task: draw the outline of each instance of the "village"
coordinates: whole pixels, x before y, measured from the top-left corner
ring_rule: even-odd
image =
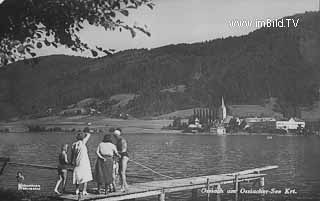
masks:
[[[246,116],[240,116],[229,114],[223,97],[222,96],[221,105],[218,109],[204,108],[193,108],[193,115],[189,118],[175,118],[172,124],[167,127],[168,129],[181,130],[185,133],[208,133],[216,135],[221,135],[242,133],[253,134],[251,133],[268,134],[293,135],[312,135],[319,134],[319,123],[310,121],[306,121],[297,117],[292,117],[286,118],[281,115],[275,113],[275,114],[269,116],[265,115],[255,116],[251,114],[247,114]]]

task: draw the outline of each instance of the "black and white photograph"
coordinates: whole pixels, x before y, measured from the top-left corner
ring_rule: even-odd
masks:
[[[320,201],[320,0],[0,0],[0,201],[240,201]]]

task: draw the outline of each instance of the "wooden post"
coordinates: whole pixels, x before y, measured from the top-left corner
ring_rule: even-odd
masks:
[[[207,178],[207,185],[206,183],[208,192],[207,195],[207,201],[210,201],[210,195],[209,191],[210,185],[209,178]]]
[[[265,181],[263,176],[262,178],[261,176],[260,181],[259,183],[261,188],[264,188],[265,184]]]
[[[261,189],[264,189],[265,183],[264,177],[261,177],[259,180],[259,185]],[[265,199],[265,197],[263,193],[261,196],[261,201],[264,201]]]
[[[192,201],[197,201],[197,189],[192,189]]]
[[[217,201],[221,201],[221,195],[219,192],[216,197],[217,199]],[[222,189],[220,184],[217,184],[216,188],[217,190],[221,190]]]
[[[81,193],[79,190],[78,197],[78,201],[81,201],[81,196],[82,198]]]
[[[238,175],[235,175],[234,186],[234,190],[236,191],[240,190],[238,188],[239,181],[238,183]]]
[[[165,201],[165,193],[163,188],[162,191],[158,198],[159,200],[160,201]]]
[[[234,184],[235,196],[235,201],[238,201],[238,195],[239,187],[238,176],[236,173],[235,178]]]

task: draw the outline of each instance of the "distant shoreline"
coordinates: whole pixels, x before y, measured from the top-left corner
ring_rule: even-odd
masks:
[[[195,135],[207,135],[220,136],[209,132],[199,133],[185,133],[181,130],[176,130],[162,129],[171,124],[173,120],[169,119],[120,119],[110,118],[102,116],[94,116],[86,115],[84,116],[77,116],[67,117],[55,116],[36,119],[30,119],[13,122],[0,122],[0,130],[3,133],[18,133],[41,132],[53,132],[51,133],[60,132],[68,132],[72,133],[82,131],[86,127],[97,131],[97,133],[107,133],[110,127],[116,128],[118,127],[122,128],[123,132],[127,134],[164,134]],[[298,136],[300,135],[290,134],[262,133],[251,133],[240,131],[242,132],[228,133],[222,136],[253,136],[257,135],[268,136]],[[36,127],[40,130],[37,130],[30,131],[30,126]]]

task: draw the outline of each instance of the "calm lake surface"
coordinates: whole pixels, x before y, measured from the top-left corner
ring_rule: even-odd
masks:
[[[265,189],[273,188],[283,190],[287,188],[296,189],[297,195],[272,195],[265,196],[265,200],[320,200],[320,137],[276,136],[268,140],[266,136],[213,136],[203,135],[199,136],[193,135],[153,134],[129,134],[123,136],[128,140],[131,159],[141,163],[161,173],[177,178],[204,175],[228,173],[270,165],[279,165],[278,169],[268,171],[265,180]],[[65,133],[12,133],[8,134],[0,134],[0,156],[10,157],[12,162],[17,162],[57,166],[57,157],[62,143],[71,143],[75,140],[75,134]],[[47,170],[28,167],[18,167],[9,165],[4,171],[4,175],[0,176],[0,187],[16,188],[16,182],[15,175],[18,170],[22,170],[25,177],[24,184],[41,184],[41,193],[51,194],[57,178],[56,170]],[[128,183],[165,179],[147,170],[140,167],[129,161],[128,174],[146,178],[128,177]],[[96,159],[95,151],[98,144],[103,137],[101,133],[92,136],[87,145],[92,168]],[[169,194],[169,200],[190,200],[191,192]],[[69,173],[68,190],[75,190],[70,181],[73,174]],[[222,195],[222,200],[232,200],[233,198],[227,195]],[[254,200],[259,198],[247,196],[241,200]],[[223,189],[231,189],[233,186],[222,186]],[[198,194],[206,200],[205,195]],[[95,187],[93,182],[88,186]],[[244,187],[251,189],[250,185]]]

